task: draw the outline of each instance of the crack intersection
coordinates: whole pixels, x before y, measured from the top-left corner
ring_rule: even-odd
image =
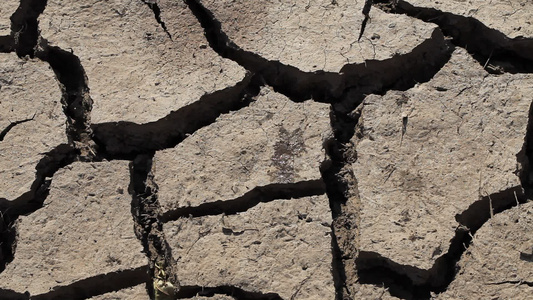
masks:
[[[407,90],[419,83],[429,81],[448,61],[455,46],[465,48],[490,73],[533,73],[533,43],[531,39],[521,38],[511,39],[477,20],[433,9],[416,7],[404,1],[373,1],[374,5],[388,12],[402,14],[438,25],[431,38],[423,42],[407,54],[380,61],[370,60],[360,64],[346,64],[340,72],[304,72],[293,66],[266,59],[257,54],[243,50],[229,39],[218,20],[199,0],[184,0],[204,29],[210,47],[221,56],[239,64],[249,72],[243,80],[232,87],[209,94],[157,121],[145,124],[122,122],[91,124],[90,115],[93,102],[90,96],[86,73],[78,57],[73,53],[48,44],[39,34],[37,19],[46,7],[47,0],[21,0],[19,7],[12,17],[11,35],[0,37],[0,52],[16,52],[19,57],[36,57],[49,63],[57,78],[62,94],[61,100],[67,120],[68,145],[60,145],[45,155],[36,167],[37,173],[30,191],[14,200],[0,199],[2,222],[0,228],[0,273],[13,260],[16,243],[14,222],[22,215],[26,215],[40,208],[47,196],[50,183],[56,171],[78,160],[86,162],[119,159],[130,160],[132,211],[136,233],[149,260],[149,266],[96,276],[35,296],[31,299],[82,299],[146,282],[150,296],[154,297],[159,291],[155,283],[159,279],[173,283],[176,299],[204,296],[226,295],[239,299],[281,299],[278,294],[250,292],[235,286],[202,287],[198,286],[179,286],[171,250],[163,235],[162,224],[186,216],[195,217],[243,212],[260,203],[327,193],[333,217],[332,232],[332,267],[337,299],[353,299],[356,284],[384,284],[392,295],[402,298],[429,299],[431,292],[443,292],[455,278],[457,263],[470,244],[472,237],[493,215],[525,202],[533,193],[530,164],[532,157],[531,111],[523,151],[516,157],[523,168],[519,175],[524,189],[512,189],[482,198],[456,217],[459,226],[446,254],[442,255],[428,271],[398,264],[376,253],[360,251],[358,247],[360,202],[356,180],[351,165],[357,158],[356,148],[351,139],[358,134],[361,103],[368,94],[383,94],[391,90]],[[151,173],[153,154],[157,151],[174,147],[196,131],[215,122],[220,115],[246,107],[266,84],[298,103],[308,99],[331,104],[331,124],[335,137],[324,144],[328,159],[321,167],[322,180],[270,185],[255,188],[239,198],[182,208],[162,213],[157,198],[157,186]],[[160,8],[155,0],[141,0],[153,11],[155,19],[172,41],[171,35],[160,15]],[[26,299],[28,295],[0,289],[0,294],[11,299]],[[0,133],[0,142],[13,127],[34,118],[13,122]],[[415,283],[412,278],[414,273],[426,278],[423,284]],[[531,286],[530,282],[506,281],[491,284],[525,284]],[[365,6],[367,18],[370,7]],[[381,276],[386,271],[391,276]]]

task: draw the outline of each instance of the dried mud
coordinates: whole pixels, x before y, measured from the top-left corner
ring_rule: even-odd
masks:
[[[9,0],[0,5],[0,299],[472,299],[529,299],[533,293],[533,205],[533,33],[531,0],[498,1],[492,6],[480,1],[455,1],[452,6],[424,1],[379,1],[297,0],[293,1],[127,0],[105,1]]]

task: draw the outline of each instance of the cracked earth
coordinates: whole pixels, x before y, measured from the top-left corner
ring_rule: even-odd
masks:
[[[0,299],[286,299],[532,299],[533,289],[533,68],[533,1],[378,1],[302,0],[287,1],[137,0],[5,0],[0,3]]]

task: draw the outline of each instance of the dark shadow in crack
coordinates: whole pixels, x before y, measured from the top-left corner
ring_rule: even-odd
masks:
[[[136,154],[150,152],[174,147],[182,141],[189,135],[202,128],[213,123],[222,114],[238,110],[249,105],[253,101],[253,97],[259,93],[259,85],[256,76],[246,76],[243,80],[234,86],[203,96],[197,101],[181,108],[156,121],[144,124],[139,124],[131,122],[113,122],[96,124],[92,125],[95,142],[110,158],[117,156],[133,159]]]
[[[445,291],[449,285],[455,278],[457,271],[457,263],[469,247],[473,237],[476,233],[492,216],[524,203],[527,201],[521,187],[516,187],[487,196],[475,202],[464,211],[456,216],[459,225],[456,229],[455,236],[451,239],[448,251],[437,259],[429,270],[417,268],[409,265],[399,264],[374,252],[361,251],[356,261],[360,283],[366,284],[383,285],[388,288],[391,295],[404,299],[430,299],[430,292],[440,293]]]
[[[48,194],[51,180],[56,171],[74,162],[78,156],[77,151],[65,144],[61,144],[44,155],[37,165],[35,179],[32,184],[30,190],[12,201],[0,197],[0,214],[1,218],[0,229],[0,273],[4,271],[6,264],[13,260],[16,248],[16,232],[15,221],[22,215],[27,215],[41,208]]]
[[[286,200],[325,194],[325,186],[322,180],[316,180],[304,181],[293,183],[277,183],[264,186],[256,187],[246,193],[240,197],[230,200],[220,200],[202,204],[195,207],[184,207],[168,211],[163,214],[161,218],[162,223],[176,220],[181,217],[197,217],[223,214],[230,215],[245,211],[261,203],[265,203],[281,199],[286,199]]]
[[[206,38],[211,48],[221,56],[229,59],[237,63],[249,71],[262,76],[267,85],[271,86],[277,91],[289,97],[295,101],[302,101],[312,98],[318,101],[327,101],[324,99],[340,97],[342,90],[340,83],[340,74],[331,72],[304,72],[295,67],[282,64],[278,61],[271,61],[264,58],[257,54],[242,49],[230,40],[226,34],[222,29],[220,22],[214,17],[213,13],[206,8],[197,0],[184,0],[198,20],[204,29]]]
[[[451,37],[454,44],[467,50],[484,68],[487,72],[495,74],[500,74],[504,72],[515,73],[533,73],[533,39],[520,37],[514,38],[510,38],[499,31],[488,27],[477,19],[442,11],[432,8],[416,7],[403,0],[377,0],[373,2],[386,12],[402,14],[427,22],[433,23],[439,26],[444,34]]]
[[[388,89],[398,88],[403,89],[407,86],[412,86],[417,82],[428,81],[427,76],[431,77],[449,60],[454,47],[444,37],[440,32],[434,32],[431,38],[415,48],[409,53],[381,61],[373,60],[358,64],[350,64],[343,67],[340,73],[320,71],[310,72],[304,72],[293,66],[283,64],[278,61],[268,60],[254,53],[242,49],[230,40],[224,32],[220,23],[211,12],[196,0],[184,0],[204,28],[206,38],[213,50],[223,57],[234,61],[249,71],[261,75],[266,84],[272,86],[274,90],[283,94],[297,102],[312,99],[316,101],[328,103],[335,103],[341,100],[348,89],[358,89],[359,94],[384,93]]]
[[[246,291],[240,288],[233,286],[204,287],[198,286],[182,286],[181,290],[177,293],[177,299],[184,299],[196,297],[196,296],[213,297],[216,295],[223,295],[230,296],[237,300],[283,300],[278,294],[274,293],[268,293],[254,292]]]
[[[533,171],[531,163],[533,159],[533,103],[529,107],[528,123],[523,146],[521,150],[516,156],[519,167],[516,173],[521,182],[521,186],[517,186],[504,191],[485,196],[471,204],[467,209],[455,217],[459,225],[456,229],[455,236],[451,239],[448,251],[437,259],[431,268],[427,270],[401,265],[376,253],[370,252],[363,252],[357,259],[356,264],[360,282],[388,287],[391,295],[405,299],[429,299],[428,291],[432,291],[437,293],[444,292],[457,274],[457,264],[470,245],[473,237],[480,228],[496,214],[503,212],[511,208],[527,202],[533,194]]]
[[[30,56],[32,59],[34,56],[34,49],[37,43],[38,38],[40,34],[38,27],[38,18],[45,9],[47,4],[47,0],[21,0],[19,6],[10,18],[11,22],[11,35],[14,43],[13,47],[19,57]]]
[[[197,101],[173,112],[160,120],[144,124],[129,122],[112,122],[92,125],[95,142],[110,159],[116,156],[131,159],[137,154],[174,147],[178,144],[189,134],[214,122],[221,114],[237,110],[248,105],[259,92],[259,87],[265,84],[264,80],[277,91],[289,96],[296,102],[315,97],[313,100],[334,102],[336,112],[349,114],[363,99],[362,94],[383,93],[390,89],[406,90],[417,83],[429,81],[450,58],[454,48],[450,43],[446,41],[440,31],[436,30],[430,38],[419,45],[410,53],[381,61],[368,61],[362,64],[348,65],[343,68],[343,75],[328,74],[343,82],[342,86],[333,87],[328,80],[323,79],[324,74],[314,74],[302,72],[293,67],[286,66],[280,67],[279,62],[264,62],[265,71],[255,75],[249,75],[235,86],[203,96]],[[312,89],[320,90],[322,95],[313,95]]]
[[[374,252],[361,251],[356,261],[360,284],[372,284],[381,287],[385,287],[392,296],[402,299],[430,299],[430,287],[427,285],[418,285],[414,283],[411,277],[414,274],[427,273],[428,271],[410,266],[399,264]]]
[[[142,245],[149,262],[148,270],[150,279],[158,278],[165,281],[170,281],[177,291],[180,287],[177,274],[173,268],[175,261],[172,256],[172,251],[165,238],[163,230],[163,225],[160,219],[160,208],[157,195],[158,185],[154,182],[152,171],[153,153],[137,156],[130,164],[130,182],[129,191],[132,196],[131,209],[134,222],[134,230],[137,237]],[[152,279],[147,282],[147,291],[152,298],[158,291],[154,287]]]
[[[156,1],[152,0],[148,1],[146,0],[142,0],[143,4],[144,3],[153,11],[156,21],[161,27],[165,32],[170,39],[172,41],[172,37],[166,26],[165,22],[161,19],[161,11],[159,6]]]
[[[30,298],[33,300],[50,300],[63,299],[78,300],[85,299],[131,287],[150,281],[150,277],[148,275],[148,266],[143,266],[134,269],[124,270],[98,275],[84,279],[78,281],[65,286],[60,286],[52,288],[50,292],[38,295],[34,295]]]
[[[10,35],[6,36],[0,36],[0,53],[10,53],[14,51],[14,40],[12,36]]]
[[[526,199],[533,199],[533,157],[533,102],[529,106],[528,121],[527,128],[523,146],[520,152],[516,156],[519,167],[516,174],[520,179],[526,195]]]
[[[40,59],[48,63],[53,70],[58,81],[62,94],[61,101],[64,113],[67,119],[67,135],[69,142],[72,146],[80,149],[81,158],[85,160],[89,160],[95,156],[96,150],[91,138],[92,134],[90,123],[90,114],[92,109],[93,101],[89,94],[88,80],[84,69],[79,58],[71,52],[62,49],[54,46],[49,46],[47,40],[39,39],[39,48],[35,55]]]
[[[11,290],[5,289],[0,288],[0,295],[2,300],[28,300],[30,299],[30,295],[28,292],[24,293],[19,293]]]

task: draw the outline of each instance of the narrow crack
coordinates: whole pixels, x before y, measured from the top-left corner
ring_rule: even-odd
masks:
[[[197,296],[210,297],[215,297],[216,300],[216,295],[223,295],[230,296],[237,300],[283,300],[278,294],[274,293],[266,293],[254,292],[246,291],[240,288],[233,286],[201,287],[203,286],[182,286],[180,290],[177,294],[177,299],[182,299],[193,298]]]
[[[34,56],[34,48],[36,47],[39,36],[38,22],[38,18],[47,6],[47,0],[21,0],[19,6],[11,17],[11,35],[13,42],[11,49],[14,49],[19,57],[30,56],[32,59]]]
[[[81,300],[131,287],[141,284],[150,280],[147,265],[133,269],[125,270],[98,275],[80,280],[65,286],[58,286],[53,288],[47,293],[31,296],[31,300],[49,300],[62,299]]]
[[[361,24],[360,32],[357,41],[359,42],[363,35],[368,21],[369,21],[370,17],[369,15],[373,2],[372,0],[365,0],[364,7],[363,5],[362,13],[364,16],[364,18]]]
[[[142,0],[142,2],[146,4],[153,12],[155,18],[157,22],[165,32],[172,41],[172,37],[166,26],[165,22],[161,20],[161,12],[160,8],[157,3],[158,0]]]
[[[184,207],[162,213],[161,221],[165,223],[176,220],[181,217],[199,217],[223,214],[228,215],[232,215],[237,213],[246,211],[260,203],[265,203],[282,199],[294,199],[311,196],[322,195],[325,193],[325,186],[322,180],[312,180],[308,181],[303,181],[295,183],[277,183],[264,186],[256,187],[236,199],[228,200],[220,200],[199,205],[195,207]]]
[[[361,251],[356,261],[358,271],[359,281],[364,284],[385,285],[388,289],[391,295],[404,299],[430,299],[430,292],[441,293],[445,291],[449,285],[454,280],[458,270],[457,265],[462,256],[468,249],[476,232],[495,215],[527,202],[526,198],[521,187],[516,187],[487,196],[475,202],[467,209],[455,217],[459,224],[456,229],[455,235],[450,241],[450,245],[447,252],[438,258],[430,269],[422,269],[407,265],[399,264],[374,252]],[[418,282],[413,282],[415,277]]]
[[[523,285],[521,284],[527,285],[531,287],[533,287],[533,282],[529,281],[518,281],[514,280],[516,281],[506,281],[496,282],[486,283],[489,285],[499,285],[508,284],[519,285]]]
[[[177,110],[157,121],[144,124],[139,124],[131,122],[115,122],[95,124],[92,126],[94,133],[94,139],[102,151],[109,154],[110,158],[117,156],[132,158],[137,154],[150,152],[174,147],[181,142],[189,135],[202,128],[215,122],[220,115],[246,107],[253,101],[253,97],[259,93],[259,86],[258,77],[247,75],[243,80],[232,87],[202,96],[199,100]]]
[[[515,73],[533,73],[533,39],[520,37],[511,39],[499,31],[488,27],[478,20],[472,17],[467,17],[451,13],[445,12],[432,8],[416,7],[403,0],[375,0],[375,5],[386,12],[401,14],[438,25],[444,34],[451,37],[454,44],[465,49],[484,67],[487,72],[494,74],[500,74],[504,72]]]
[[[17,219],[22,215],[27,215],[41,208],[49,192],[49,188],[52,178],[56,171],[70,164],[76,160],[78,156],[76,151],[68,145],[62,144],[45,154],[36,166],[36,175],[29,191],[18,197],[17,199],[11,200],[0,198],[0,215],[1,219],[0,226],[0,273],[4,271],[7,264],[13,260],[16,248],[16,229],[15,224]]]
[[[3,141],[8,132],[16,126],[20,124],[34,120],[35,116],[35,113],[31,118],[10,122],[10,123],[5,129],[0,132],[0,141]]]
[[[151,173],[153,154],[149,155],[148,154],[139,155],[131,162],[130,167],[131,181],[129,190],[132,195],[132,213],[135,224],[135,232],[137,237],[141,242],[149,261],[149,272],[151,281],[147,282],[147,289],[151,298],[152,299],[162,292],[167,293],[172,295],[180,289],[177,273],[174,269],[175,261],[172,256],[171,249],[165,238],[163,230],[163,224],[160,219],[161,211],[157,197],[157,192],[158,188],[156,184],[153,180],[153,174]],[[163,290],[164,287],[171,287],[166,289]]]
[[[96,155],[97,150],[95,144],[92,139],[92,133],[90,117],[93,101],[90,96],[86,73],[78,57],[71,52],[65,51],[58,47],[48,45],[46,40],[40,38],[39,47],[35,53],[38,58],[49,63],[55,74],[59,84],[62,94],[61,102],[67,119],[67,127],[66,132],[71,146],[79,150],[81,160],[91,161]]]

